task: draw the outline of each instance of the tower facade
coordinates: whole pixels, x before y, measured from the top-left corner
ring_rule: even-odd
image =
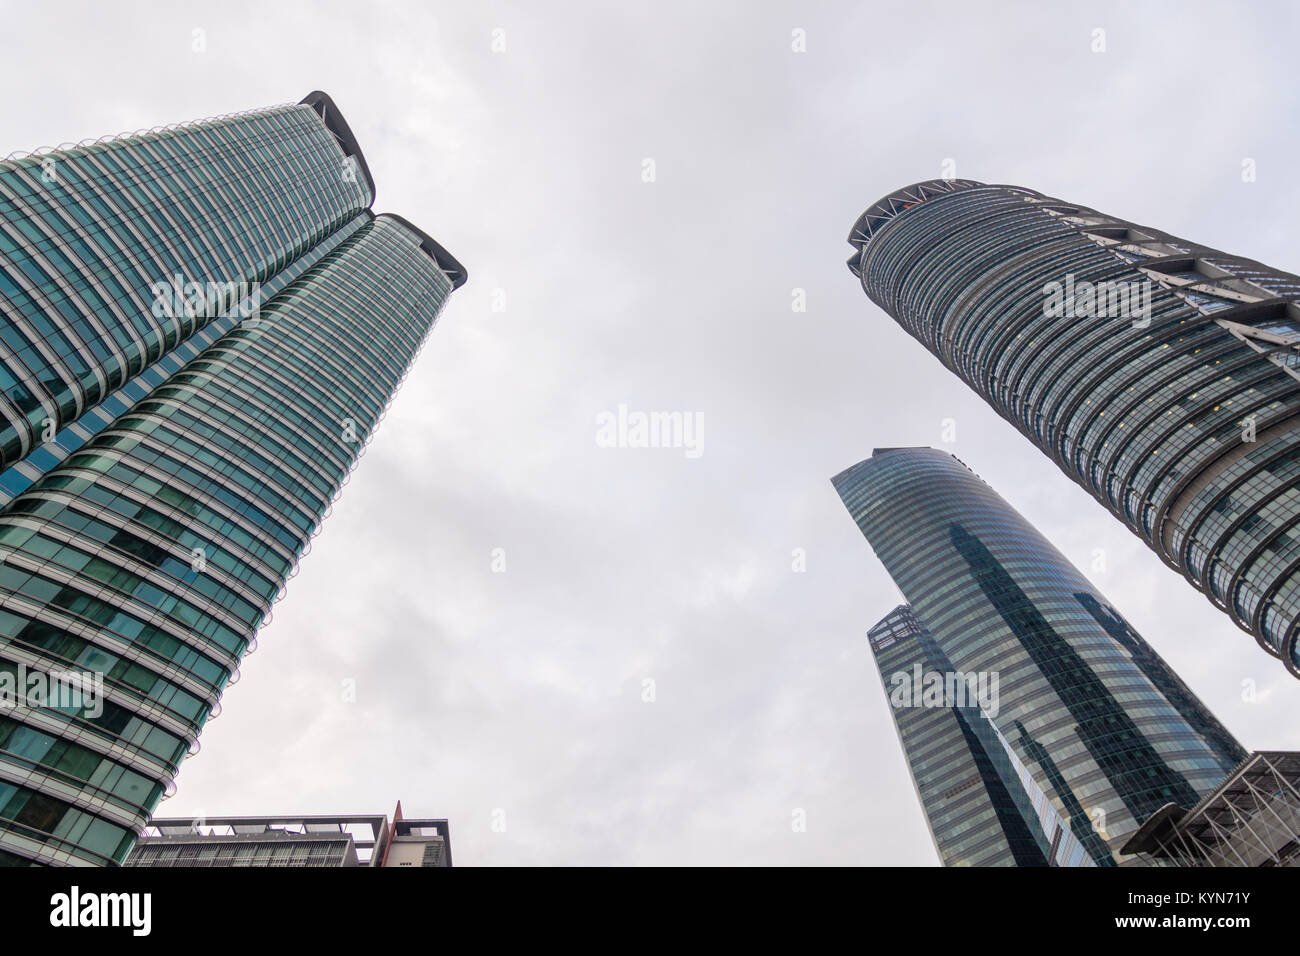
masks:
[[[0,863],[120,864],[175,775],[363,448],[464,270],[439,244],[400,217],[371,213],[375,187],[355,139],[329,97],[317,92],[300,102],[0,163],[0,372],[5,378],[0,413],[0,690],[12,689],[0,719]]]
[[[980,863],[971,853],[988,852],[995,862],[1021,862],[1035,857],[1056,865],[1118,865],[1123,842],[1151,815],[1170,802],[1193,807],[1246,755],[1240,745],[1097,590],[1016,511],[956,458],[932,448],[885,449],[834,477],[833,484],[851,515],[911,606],[873,628],[871,640],[913,773],[942,858],[948,863],[943,828],[960,823],[964,813],[980,831],[957,829],[951,858]],[[917,698],[916,663],[942,677],[943,696]],[[959,787],[979,785],[996,815],[962,801]],[[984,693],[953,701],[950,689],[979,684]],[[897,701],[895,686],[907,683],[913,699]]]
[[[969,180],[934,180],[893,192],[861,215],[848,239],[856,250],[848,263],[869,297],[1220,608],[1298,677],[1300,671],[1300,277],[1019,187],[987,185]]]
[[[867,633],[877,663],[909,771],[941,862],[946,866],[1095,866],[1086,848],[1074,836],[983,709],[997,689],[963,681],[909,605],[896,607]],[[950,679],[964,691],[962,700],[946,699]]]

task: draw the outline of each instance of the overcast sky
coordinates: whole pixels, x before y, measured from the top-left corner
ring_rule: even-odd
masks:
[[[399,212],[440,241],[469,268],[377,435],[202,739],[160,816],[375,811],[449,817],[456,864],[937,864],[864,633],[901,598],[833,491],[828,478],[884,445],[934,445],[955,453],[1016,507],[1088,575],[1250,749],[1299,747],[1300,684],[873,305],[844,265],[852,222],[884,193],[955,167],[957,177],[1023,185],[1292,271],[1298,269],[1294,10],[1266,4],[694,3],[386,3],[5,4],[0,154],[294,100],[317,88],[331,94],[357,135],[378,185],[375,210]],[[598,447],[596,417],[618,407],[699,415],[703,451]],[[955,419],[957,441],[942,445],[941,422]],[[1257,182],[1242,182],[1242,160],[1255,159]],[[794,289],[806,290],[806,312],[792,310]]]

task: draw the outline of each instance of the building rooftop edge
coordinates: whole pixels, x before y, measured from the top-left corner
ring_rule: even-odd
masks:
[[[346,155],[355,159],[369,187],[372,205],[376,194],[376,185],[361,148],[353,132],[335,103],[329,95],[316,89],[301,100],[299,105],[306,105],[314,110],[331,133],[339,142]]]
[[[393,213],[382,213],[376,218],[386,218],[392,220],[415,235],[424,251],[452,281],[453,289],[457,289],[464,285],[468,277],[467,269],[439,243],[426,233],[401,216]]]
[[[906,207],[921,201],[932,196],[987,186],[988,184],[976,180],[939,178],[916,182],[888,193],[871,205],[857,218],[847,240],[852,244],[859,245],[859,234],[864,231],[865,220],[872,216],[892,216],[897,214],[894,204],[900,202]]]
[[[897,452],[941,451],[930,446],[905,446],[883,447],[873,448],[872,455],[845,468],[830,479],[833,485],[837,485],[840,481],[881,455]],[[940,453],[949,454],[944,452]]]

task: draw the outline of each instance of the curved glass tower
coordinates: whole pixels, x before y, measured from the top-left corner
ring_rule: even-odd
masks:
[[[1000,812],[996,818],[962,802],[962,775],[959,762],[931,761],[921,773],[904,722],[921,720],[895,704],[895,717],[944,862],[1024,862],[1038,855],[1056,865],[1117,865],[1120,847],[1139,825],[1168,802],[1194,807],[1244,757],[1246,752],[1099,592],[1015,510],[953,456],[930,448],[884,449],[833,478],[833,484],[856,523],[908,601],[915,652],[881,647],[879,624],[871,639],[883,677],[912,665],[909,653],[940,674],[975,675],[997,689],[993,705],[942,701],[957,721],[946,730],[950,749],[993,768],[976,779]],[[945,847],[944,828],[967,813],[971,822]],[[964,743],[952,730],[965,717]]]
[[[864,213],[848,238],[856,251],[848,262],[867,295],[1216,604],[1298,677],[1300,671],[1300,278],[1030,190],[961,180],[934,180],[893,192]]]
[[[1089,866],[1109,854],[1096,831],[1086,831],[1093,853],[1074,836],[979,703],[979,691],[962,701],[926,701],[923,690],[918,701],[912,685],[934,676],[943,681],[957,671],[909,605],[896,607],[868,632],[911,775],[941,861],[946,866]]]
[[[1,164],[0,234],[8,237],[0,263],[0,369],[19,385],[7,385],[0,518],[0,690],[11,690],[0,714],[0,863],[120,864],[176,773],[383,413],[464,270],[434,240],[398,216],[372,214],[373,183],[351,133],[328,97],[316,92],[303,102]],[[57,676],[72,674],[95,679],[56,697]]]

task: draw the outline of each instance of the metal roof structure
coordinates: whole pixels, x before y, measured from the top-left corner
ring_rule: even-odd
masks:
[[[1300,752],[1265,751],[1252,753],[1197,805],[1189,810],[1170,802],[1151,816],[1125,844],[1121,853],[1144,855],[1157,864],[1185,866],[1242,866],[1249,867],[1300,866]]]

